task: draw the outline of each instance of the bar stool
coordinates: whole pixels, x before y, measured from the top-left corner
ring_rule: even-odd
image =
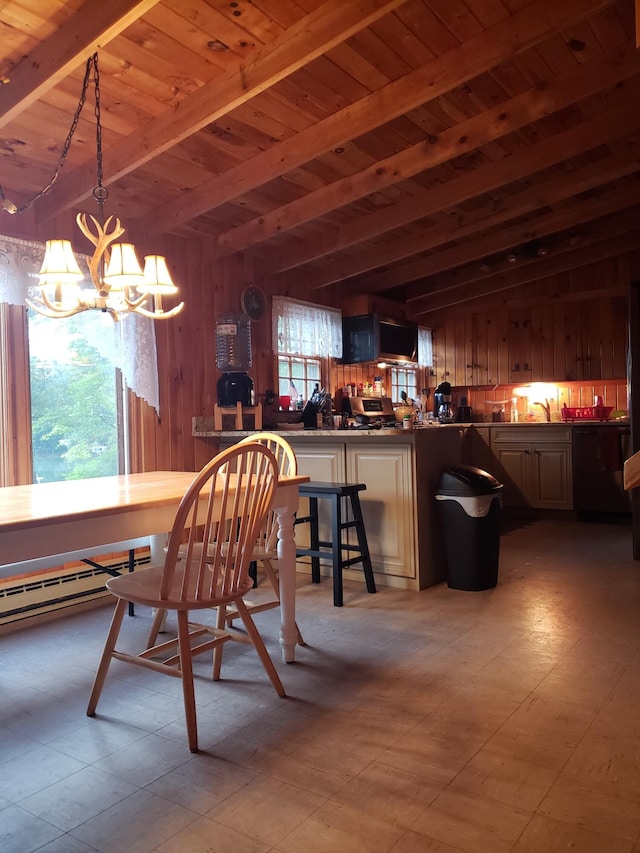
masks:
[[[320,583],[320,568],[319,561],[321,557],[331,557],[332,565],[334,606],[339,607],[343,606],[343,585],[342,570],[357,563],[362,563],[368,593],[375,593],[376,589],[359,496],[359,492],[367,489],[364,483],[326,483],[312,481],[299,486],[299,496],[309,498],[309,515],[296,517],[295,524],[310,523],[310,548],[296,548],[296,556],[311,556],[312,583]],[[331,509],[331,541],[319,540],[318,499],[329,499]],[[354,527],[356,533],[358,544],[350,544],[343,539],[342,532]],[[342,502],[346,498],[350,503],[352,520],[343,521]],[[343,551],[355,552],[355,556],[343,559]]]

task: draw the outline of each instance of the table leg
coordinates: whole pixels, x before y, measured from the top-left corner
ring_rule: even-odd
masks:
[[[281,622],[281,626],[279,642],[282,649],[283,661],[287,663],[294,662],[297,636],[295,612],[296,574],[296,551],[294,533],[294,518],[297,507],[297,489],[287,489],[287,500],[287,504],[275,508],[278,524],[278,539],[277,546],[279,573],[279,587]]]
[[[153,566],[163,565],[165,557],[165,549],[168,539],[168,533],[154,534],[149,536],[151,564]],[[166,629],[166,610],[164,616],[159,628],[159,632],[163,633]],[[154,617],[157,612],[155,608],[152,610]]]

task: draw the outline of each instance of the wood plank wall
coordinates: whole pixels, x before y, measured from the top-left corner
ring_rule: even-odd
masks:
[[[520,383],[533,380],[558,381],[581,380],[591,383],[626,379],[628,292],[632,266],[629,256],[625,255],[565,274],[517,287],[495,299],[480,300],[428,315],[420,320],[434,329],[435,369],[429,380],[432,388],[445,378],[459,387]],[[165,323],[156,323],[160,385],[160,415],[135,398],[130,405],[132,432],[132,470],[173,469],[196,470],[215,452],[215,444],[192,438],[192,417],[212,414],[219,374],[215,365],[215,320],[221,313],[240,310],[240,293],[245,285],[261,278],[249,261],[236,256],[214,263],[208,261],[205,240],[164,237],[162,246],[186,304],[181,316]],[[269,311],[262,321],[252,324],[254,363],[251,372],[258,395],[275,386],[275,361],[271,352],[271,320]],[[11,236],[43,240],[45,236],[71,237],[76,248],[85,251],[71,215],[47,227],[25,218],[16,221]],[[158,250],[151,242],[141,250]]]
[[[498,384],[520,384],[535,381],[559,382],[594,381],[626,378],[626,357],[628,338],[628,294],[631,271],[630,255],[625,255],[517,287],[495,299],[476,300],[428,315],[425,319],[434,331],[435,384],[447,380],[454,386],[490,386]]]
[[[425,317],[425,326],[433,320],[436,372],[428,379],[432,388],[446,377],[455,386],[478,386],[478,399],[486,397],[484,386],[502,383],[508,385],[537,380],[560,381],[585,380],[584,399],[593,393],[594,382],[605,389],[611,379],[611,396],[623,403],[623,393],[617,389],[626,378],[627,305],[630,276],[630,257],[625,256],[516,288],[496,301],[485,300]],[[216,446],[191,437],[191,416],[212,414],[219,373],[215,366],[215,316],[221,312],[238,310],[241,289],[258,274],[235,257],[216,264],[200,263],[197,248],[184,243],[183,248],[167,243],[166,251],[180,271],[175,278],[183,283],[187,305],[177,322],[168,323],[158,331],[159,366],[161,379],[161,423],[148,425],[150,432],[142,437],[141,451],[148,440],[155,448],[155,467],[196,469],[208,459]],[[252,326],[254,362],[251,372],[258,395],[275,386],[275,362],[271,353],[271,321],[269,316]],[[339,383],[355,369],[338,368],[331,380]],[[356,378],[370,375],[370,366],[355,367]],[[572,382],[573,396],[580,396],[579,384]],[[148,468],[151,461],[142,454],[140,464]],[[512,369],[519,362],[520,371]]]

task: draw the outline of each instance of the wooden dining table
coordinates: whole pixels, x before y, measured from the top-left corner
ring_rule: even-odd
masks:
[[[3,565],[20,564],[27,568],[43,558],[53,565],[52,557],[85,551],[95,555],[105,545],[105,554],[115,542],[126,547],[132,541],[137,544],[148,537],[152,563],[162,562],[168,532],[171,528],[179,504],[196,472],[151,471],[147,472],[87,479],[4,487],[0,487],[0,576]],[[278,521],[279,533],[277,546],[279,570],[281,624],[279,640],[284,662],[294,662],[297,633],[295,613],[295,558],[294,519],[298,504],[299,486],[310,479],[305,476],[279,477],[274,507]]]

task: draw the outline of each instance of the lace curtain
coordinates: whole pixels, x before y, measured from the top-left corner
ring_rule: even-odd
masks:
[[[431,329],[419,326],[418,329],[418,361],[419,365],[429,367],[433,366],[433,357],[432,334]]]
[[[274,350],[280,355],[342,358],[342,319],[340,310],[278,296],[275,296],[272,305]]]
[[[92,343],[103,358],[107,358],[122,371],[126,384],[131,390],[159,412],[159,395],[155,330],[151,319],[132,314],[116,324],[105,314],[104,334],[100,334]],[[40,268],[44,252],[44,244],[0,235],[0,302],[25,306],[25,300],[34,284],[34,278]],[[78,262],[86,277],[90,281],[86,256],[76,255]],[[52,318],[51,323],[62,322]]]

